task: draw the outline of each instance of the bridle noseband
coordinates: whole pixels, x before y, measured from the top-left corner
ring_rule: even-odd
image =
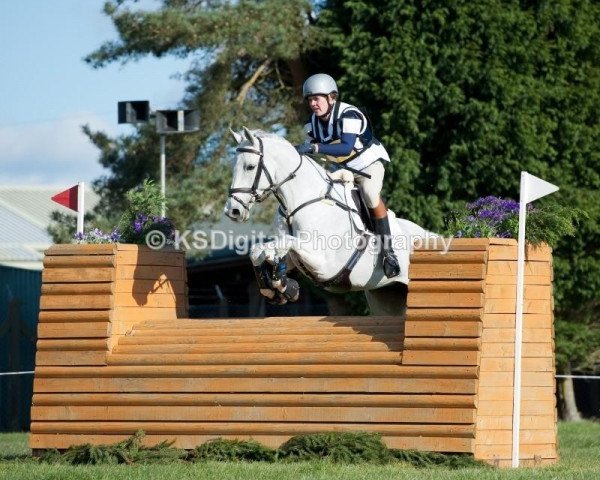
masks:
[[[259,156],[259,160],[256,173],[251,187],[246,188],[242,187],[236,188],[230,188],[229,193],[229,197],[235,200],[247,210],[250,211],[250,206],[254,203],[260,203],[273,194],[282,206],[283,204],[282,200],[278,194],[278,190],[281,186],[295,177],[297,172],[302,165],[302,155],[300,155],[300,161],[297,167],[281,182],[275,183],[264,162],[264,153],[263,142],[261,138],[257,137],[259,144],[259,150],[251,146],[241,146],[236,148],[236,152],[251,153]],[[260,193],[258,187],[263,171],[270,185]],[[235,193],[247,193],[251,195],[251,199],[247,202],[242,201]]]

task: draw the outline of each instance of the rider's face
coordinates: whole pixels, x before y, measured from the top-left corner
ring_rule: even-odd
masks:
[[[307,98],[308,104],[312,111],[319,117],[326,115],[329,109],[330,103],[329,97],[324,95],[312,95]]]

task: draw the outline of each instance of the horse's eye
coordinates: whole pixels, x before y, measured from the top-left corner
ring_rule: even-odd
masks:
[[[251,171],[255,169],[256,167],[256,165],[247,165],[245,168],[246,171]]]

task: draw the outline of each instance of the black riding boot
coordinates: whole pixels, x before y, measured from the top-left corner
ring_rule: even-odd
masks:
[[[387,278],[392,278],[400,274],[400,268],[398,260],[391,246],[391,234],[389,222],[387,215],[382,218],[372,218],[375,232],[379,237],[382,245],[383,261],[383,269]]]

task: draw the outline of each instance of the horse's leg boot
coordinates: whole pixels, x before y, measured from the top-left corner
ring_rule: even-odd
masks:
[[[383,269],[387,278],[392,278],[399,275],[400,271],[400,268],[398,260],[391,246],[391,234],[389,222],[387,215],[385,217],[372,219],[373,221],[375,233],[379,236],[381,242],[383,257]]]

